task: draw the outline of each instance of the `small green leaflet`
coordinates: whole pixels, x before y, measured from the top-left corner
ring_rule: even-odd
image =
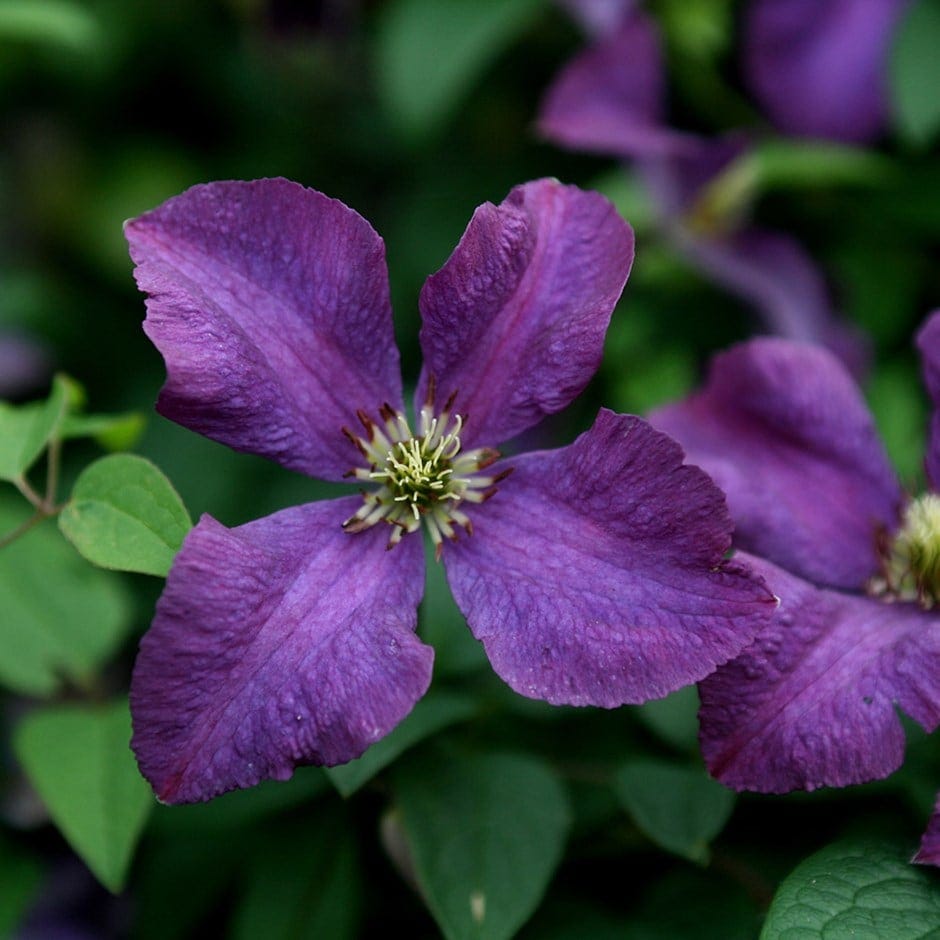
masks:
[[[397,764],[393,784],[417,877],[430,910],[447,940],[508,940],[537,907],[561,858],[569,826],[567,795],[550,769],[534,759],[513,755],[452,756],[433,751]]]
[[[77,52],[88,53],[98,51],[103,38],[99,22],[85,5],[67,0],[0,0],[0,39],[38,42],[52,46],[65,47]]]
[[[326,774],[342,796],[348,797],[362,786],[409,748],[447,726],[469,718],[478,708],[472,698],[444,692],[432,692],[416,704],[410,715],[386,737],[373,745],[359,758],[344,765],[326,769]]]
[[[835,843],[806,859],[781,884],[768,913],[760,940],[922,940],[938,940],[940,936],[940,881],[935,872],[909,864],[913,846],[900,847],[887,842],[854,840]]]
[[[84,557],[102,567],[165,576],[186,534],[192,525],[182,501],[170,482],[154,464],[139,456],[124,454],[106,456],[88,466],[77,479],[70,500],[59,516],[59,528]]]
[[[940,129],[940,96],[937,92],[940,85],[940,57],[936,54],[940,41],[940,0],[916,0],[904,15],[894,37],[889,78],[895,121],[900,134],[910,143],[921,146],[928,145]]]
[[[0,401],[0,479],[10,482],[20,479],[38,458],[59,429],[69,406],[69,392],[70,380],[60,375],[55,378],[49,398],[45,401],[16,406]]]
[[[58,691],[64,678],[81,688],[112,654],[123,639],[130,624],[131,604],[120,580],[113,574],[93,568],[75,553],[59,536],[50,520],[36,526],[0,551],[0,684],[18,693],[39,697],[49,696]],[[0,501],[0,533],[12,532],[29,514],[26,506]]]
[[[129,746],[132,725],[126,700],[105,706],[59,706],[37,710],[26,717],[16,729],[13,742],[15,754],[64,837],[102,883],[115,894],[122,889],[135,846],[155,799],[139,773]]]
[[[144,429],[146,419],[138,412],[126,412],[117,414],[73,414],[67,415],[61,426],[61,438],[66,439],[91,437],[105,449],[113,451],[127,450],[135,445]]]
[[[654,760],[636,760],[624,765],[615,776],[614,787],[619,800],[641,830],[663,848],[696,862],[707,863],[709,856],[708,844],[721,830],[731,815],[736,797],[734,793],[708,777],[702,768],[681,766]]]
[[[388,3],[379,24],[377,58],[379,74],[378,87],[386,99],[387,110],[404,134],[417,136],[428,133],[453,111],[480,75],[527,27],[544,0],[396,0]]]

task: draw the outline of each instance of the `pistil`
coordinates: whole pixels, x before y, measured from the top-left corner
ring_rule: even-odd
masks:
[[[462,452],[460,436],[464,423],[462,415],[451,413],[454,397],[450,397],[440,414],[435,415],[431,403],[423,405],[418,418],[418,433],[414,435],[406,417],[385,403],[379,410],[379,422],[374,421],[364,412],[357,413],[367,436],[361,437],[344,428],[344,432],[364,457],[368,465],[351,470],[348,475],[365,483],[375,484],[376,488],[363,492],[364,504],[343,526],[347,532],[356,533],[383,521],[394,526],[387,548],[393,548],[405,534],[417,531],[424,523],[435,546],[435,555],[440,556],[444,538],[456,540],[458,528],[472,535],[472,521],[460,507],[464,503],[482,503],[496,492],[495,486],[510,470],[494,475],[481,475],[480,471],[491,465],[500,456],[497,451],[485,447]]]

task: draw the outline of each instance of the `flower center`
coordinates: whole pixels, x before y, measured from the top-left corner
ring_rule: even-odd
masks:
[[[883,554],[883,576],[875,579],[869,587],[873,593],[899,600],[914,601],[926,609],[934,607],[940,600],[940,496],[929,492],[911,501],[906,508],[901,528],[887,545]]]
[[[419,415],[418,434],[413,433],[406,417],[386,404],[379,409],[380,422],[376,422],[363,412],[357,413],[368,437],[358,437],[344,427],[344,432],[365,458],[369,466],[353,469],[348,476],[376,485],[375,489],[363,493],[364,505],[342,525],[348,533],[360,532],[381,521],[394,525],[387,547],[392,548],[405,535],[426,525],[439,558],[444,537],[455,541],[458,527],[472,535],[472,522],[460,507],[463,502],[481,503],[496,493],[495,484],[511,472],[507,470],[494,476],[479,475],[479,471],[491,465],[500,455],[488,447],[462,452],[460,437],[464,419],[458,414],[450,415],[453,395],[439,415],[434,415],[431,403],[423,406]]]

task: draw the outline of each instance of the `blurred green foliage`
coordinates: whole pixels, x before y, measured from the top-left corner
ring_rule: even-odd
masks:
[[[45,522],[0,555],[0,639],[4,644],[0,709],[8,739],[19,728],[18,757],[6,746],[0,761],[0,934],[18,924],[67,924],[96,937],[379,937],[393,930],[409,936],[521,936],[529,940],[755,937],[776,887],[797,862],[860,819],[904,830],[894,860],[912,851],[940,775],[936,754],[925,744],[896,780],[843,793],[740,798],[735,809],[685,764],[696,743],[692,689],[650,706],[613,711],[558,709],[514,696],[493,677],[432,562],[420,631],[437,649],[435,689],[405,724],[355,765],[327,774],[305,767],[290,782],[227,795],[207,806],[170,809],[141,798],[126,749],[126,713],[111,710],[126,692],[136,641],[150,621],[160,582],[91,569]],[[398,337],[407,381],[418,373],[417,298],[424,278],[444,262],[478,203],[499,200],[517,183],[547,175],[606,191],[636,228],[635,270],[613,319],[599,375],[568,415],[539,429],[540,447],[566,442],[591,422],[599,404],[640,414],[693,388],[710,353],[751,333],[754,313],[702,278],[657,234],[637,178],[609,160],[560,152],[536,139],[531,126],[544,88],[584,40],[559,7],[544,0],[86,0],[0,0],[0,329],[14,329],[41,343],[55,367],[79,378],[95,411],[63,449],[62,494],[105,446],[128,446],[136,429],[99,416],[132,410],[149,416],[137,450],[167,474],[194,518],[207,511],[231,526],[338,490],[192,435],[151,412],[164,367],[139,328],[144,312],[122,236],[123,222],[199,181],[284,175],[339,198],[368,218],[386,240]],[[928,147],[937,133],[937,3],[919,0],[893,53],[894,130],[868,151],[766,138],[733,182],[758,221],[797,234],[822,265],[838,308],[872,338],[869,398],[905,484],[919,488],[927,407],[910,338],[928,310],[940,306],[940,166]],[[741,6],[728,0],[659,0],[648,5],[665,30],[672,106],[690,126],[714,132],[759,119],[738,83],[734,53]],[[23,451],[0,438],[0,469],[9,479],[43,468],[42,450],[53,437],[71,438],[56,397],[23,413],[0,405],[0,430],[26,422],[35,430]],[[683,825],[683,805],[708,802],[704,831]],[[670,796],[665,819],[647,811],[657,786]],[[118,897],[105,893],[73,858],[68,842]],[[0,537],[24,519],[2,503]],[[47,396],[51,374],[23,393],[23,401]],[[142,569],[164,569],[168,550]]]

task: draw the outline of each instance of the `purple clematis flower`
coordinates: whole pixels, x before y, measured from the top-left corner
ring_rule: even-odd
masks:
[[[667,124],[666,78],[658,27],[652,17],[629,8],[614,25],[611,15],[600,21],[607,29],[561,71],[543,99],[537,124],[539,133],[556,144],[570,149],[610,155],[634,162],[647,191],[660,229],[671,245],[708,278],[756,310],[768,330],[785,337],[819,343],[833,349],[857,375],[866,369],[867,347],[857,332],[843,324],[833,309],[825,279],[804,248],[789,235],[760,228],[714,204],[717,187],[725,173],[746,156],[749,144],[741,134],[709,139],[673,128]],[[595,12],[588,6],[582,16]]]
[[[879,136],[888,117],[887,90],[888,59],[894,31],[911,0],[753,0],[746,9],[743,40],[743,72],[746,83],[776,126],[788,134],[829,139],[849,143],[865,143]]]
[[[817,347],[766,338],[743,344],[715,358],[705,388],[684,402],[661,409],[650,418],[654,425],[676,437],[726,492],[735,522],[737,545],[761,556],[748,559],[782,600],[774,617],[750,647],[701,683],[701,745],[709,770],[720,780],[733,788],[775,792],[858,783],[887,776],[903,762],[904,732],[894,708],[899,707],[930,732],[940,723],[940,588],[940,436],[935,422],[927,463],[931,492],[907,501],[893,473],[859,389],[835,357]],[[919,334],[933,403],[940,407],[940,311]],[[935,817],[917,860],[937,863],[940,822]]]
[[[231,529],[204,515],[187,537],[168,576],[152,628],[143,639],[132,679],[133,746],[143,773],[166,802],[197,801],[268,778],[286,779],[298,764],[337,764],[354,758],[398,724],[429,686],[433,654],[414,634],[424,579],[420,529],[426,529],[446,567],[453,595],[497,673],[518,693],[554,703],[610,707],[657,697],[708,674],[751,641],[776,603],[761,581],[724,554],[730,543],[730,519],[719,491],[700,469],[683,465],[680,447],[640,419],[602,410],[593,427],[568,447],[501,460],[493,447],[568,405],[599,365],[605,330],[633,260],[633,234],[604,198],[547,179],[517,187],[500,206],[481,205],[451,257],[421,292],[423,366],[415,398],[416,423],[405,416],[382,241],[365,220],[341,203],[283,179],[198,186],[126,225],[138,283],[149,296],[145,329],[165,357],[168,377],[157,406],[164,415],[215,439],[324,480],[361,480],[365,494],[304,505]]]

